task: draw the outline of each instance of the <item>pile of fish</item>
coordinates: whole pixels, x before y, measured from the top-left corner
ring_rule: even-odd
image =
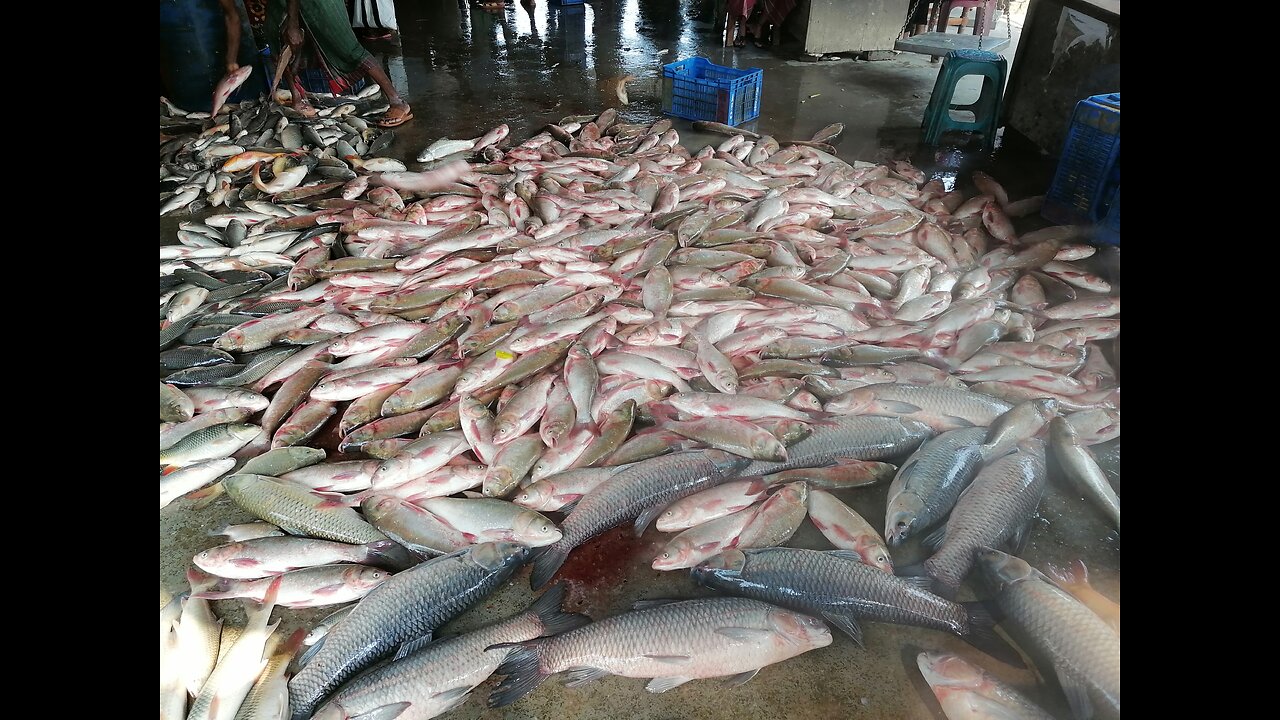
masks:
[[[1093,252],[1078,227],[1052,227],[1018,236],[1009,217],[1035,211],[1036,199],[1011,202],[997,181],[975,172],[976,196],[946,188],[909,164],[846,163],[827,151],[840,126],[791,144],[709,123],[729,139],[691,154],[668,121],[629,125],[613,111],[566,118],[513,147],[504,125],[472,140],[439,140],[419,156],[432,167],[418,173],[359,159],[375,149],[343,139],[355,111],[285,142],[300,126],[282,110],[242,103],[214,131],[162,154],[162,163],[196,198],[208,177],[225,212],[183,224],[178,246],[161,247],[161,508],[193,492],[203,504],[222,494],[259,521],[225,529],[230,541],[193,557],[190,596],[161,610],[162,717],[206,717],[429,718],[456,706],[492,673],[506,676],[489,703],[512,704],[561,671],[573,686],[610,674],[648,678],[652,693],[711,676],[746,682],[762,667],[832,643],[827,621],[861,643],[861,621],[916,625],[955,634],[998,659],[1019,662],[981,605],[953,601],[962,582],[979,567],[1009,620],[1052,665],[1075,713],[1119,712],[1119,618],[1071,567],[1053,580],[996,547],[1021,548],[1046,489],[1048,456],[1118,533],[1120,500],[1094,449],[1119,452],[1119,381],[1100,344],[1119,335],[1119,298],[1080,262]],[[533,588],[547,586],[576,546],[627,523],[641,533],[653,522],[672,537],[652,567],[680,570],[727,596],[651,604],[596,622],[560,610],[563,590],[555,584],[525,613],[480,630],[432,643],[433,633],[530,564]],[[1005,708],[1025,702],[959,659],[923,654],[919,665],[941,699],[982,697]],[[279,642],[266,623],[270,609],[356,602],[306,636]],[[263,603],[225,651],[207,602],[232,597]],[[833,493],[859,492],[890,480],[883,534]],[[807,515],[836,549],[825,552],[783,547]],[[920,537],[933,552],[921,565],[895,568],[890,549]],[[254,183],[232,193],[236,183],[213,160],[229,157]],[[275,127],[290,157],[263,149]]]
[[[384,113],[389,107],[374,84],[354,96],[312,95],[313,102],[322,106],[313,118],[305,117],[288,106],[264,100],[249,100],[233,105],[215,104],[213,116],[205,112],[187,112],[161,97],[160,114],[161,143],[160,148],[161,216],[185,210],[193,214],[210,206],[268,215],[258,220],[292,216],[284,206],[267,199],[292,190],[296,200],[322,196],[342,184],[358,179],[357,171],[404,170],[405,166],[395,159],[373,156],[392,145],[395,132],[370,125],[364,118]],[[217,243],[204,239],[201,233],[184,230],[177,239],[184,245],[200,248],[214,248],[226,244],[236,247],[245,239],[245,221],[234,226],[216,225],[224,230]],[[269,160],[270,173],[264,181],[262,164]]]

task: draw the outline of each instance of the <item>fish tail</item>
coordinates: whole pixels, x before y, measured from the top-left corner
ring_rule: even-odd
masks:
[[[1049,564],[1046,568],[1046,573],[1058,586],[1065,588],[1088,586],[1088,573],[1087,568],[1082,561],[1078,559],[1064,567]]]
[[[561,547],[560,542],[552,545],[535,550],[536,555],[532,561],[533,566],[530,578],[531,588],[536,589],[544,587],[555,575],[567,558],[569,549]]]
[[[542,635],[556,635],[576,628],[591,622],[590,618],[582,614],[562,611],[561,607],[565,598],[565,587],[559,583],[551,587],[529,607],[528,612],[536,615],[542,627]]]
[[[979,650],[1011,666],[1021,668],[1026,667],[1019,653],[995,631],[996,620],[985,602],[966,602],[962,604],[968,616],[968,631],[961,638]]]
[[[416,564],[416,560],[412,557],[408,550],[395,541],[388,539],[367,543],[368,553],[368,562],[396,571],[406,569]]]
[[[487,703],[489,707],[495,708],[509,706],[532,692],[551,675],[542,666],[541,662],[543,649],[547,642],[544,638],[520,643],[503,643],[490,646],[486,650],[498,648],[512,648],[511,652],[494,673],[506,676],[489,697]]]

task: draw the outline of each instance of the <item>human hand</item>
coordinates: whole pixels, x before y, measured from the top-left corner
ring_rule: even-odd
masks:
[[[288,23],[285,28],[284,37],[285,41],[289,47],[293,48],[296,57],[298,51],[304,40],[303,32],[299,26],[295,23]]]
[[[240,66],[237,62],[233,61],[229,61],[226,63],[225,74],[229,76],[240,68]]]

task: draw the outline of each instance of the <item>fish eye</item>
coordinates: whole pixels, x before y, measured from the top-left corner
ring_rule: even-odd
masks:
[[[662,555],[663,560],[664,559],[670,559],[670,553],[665,551]]]

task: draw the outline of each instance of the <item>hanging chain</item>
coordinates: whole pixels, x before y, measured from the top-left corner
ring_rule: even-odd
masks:
[[[1010,9],[1012,0],[1002,0],[997,7],[1003,9],[1004,18],[1006,23],[1006,29],[1007,39],[1011,41],[1011,13]],[[979,31],[977,47],[980,52],[983,47],[983,34]]]
[[[904,23],[904,28],[913,28],[911,23],[919,4],[923,0],[914,0],[908,12],[906,20]],[[927,19],[926,21],[926,28],[927,26]]]

